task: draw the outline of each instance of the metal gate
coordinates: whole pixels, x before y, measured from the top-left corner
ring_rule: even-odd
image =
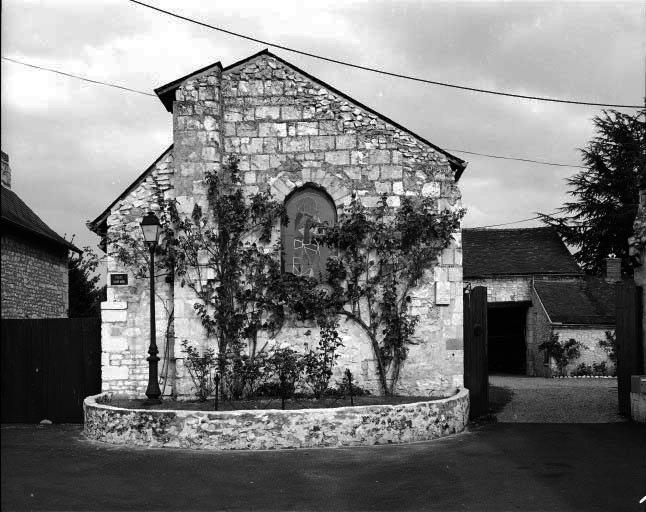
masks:
[[[1,325],[1,421],[35,423],[45,419],[55,422],[83,422],[82,402],[86,396],[100,392],[101,384],[101,361],[100,318],[74,318],[70,319],[3,319]]]
[[[466,289],[463,294],[464,310],[463,336],[464,340],[464,383],[470,394],[470,418],[475,418],[489,413],[488,373],[487,344],[487,287],[478,286],[470,290]]]
[[[616,310],[617,369],[618,401],[620,414],[630,416],[630,383],[631,375],[638,375],[643,374],[642,333],[643,326],[641,325],[642,311],[642,288],[636,286],[630,282],[625,282],[617,285]]]

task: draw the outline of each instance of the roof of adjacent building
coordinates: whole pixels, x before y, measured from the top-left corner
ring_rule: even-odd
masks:
[[[81,251],[54,231],[30,208],[25,204],[15,192],[3,186],[1,189],[1,217],[2,223],[13,227],[56,245],[81,253]]]
[[[595,325],[611,325],[615,323],[616,317],[615,307],[616,293],[616,284],[607,282],[599,278],[586,277],[588,278],[572,281],[534,281],[534,287],[542,304],[552,323]]]
[[[511,229],[462,229],[463,263],[463,271],[465,278],[472,278],[517,275],[581,275],[582,272],[569,251],[553,227],[541,227],[539,228]]]

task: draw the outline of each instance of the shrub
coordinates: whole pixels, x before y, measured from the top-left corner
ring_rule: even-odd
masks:
[[[559,335],[555,333],[552,333],[549,339],[538,346],[540,351],[546,351],[549,357],[554,360],[561,376],[565,376],[565,370],[568,364],[573,360],[579,358],[581,354],[581,350],[586,348],[581,343],[571,338],[565,342],[559,341]]]
[[[317,399],[321,397],[328,387],[330,379],[332,375],[334,367],[339,356],[337,349],[343,346],[341,339],[336,329],[338,325],[335,320],[327,320],[322,325],[320,329],[320,337],[317,349],[309,351],[303,358],[305,375],[305,382],[310,388]]]
[[[215,391],[215,383],[213,377],[214,371],[217,365],[217,359],[212,348],[205,349],[202,354],[186,340],[182,340],[182,350],[186,355],[184,364],[190,375],[195,387],[195,394],[200,401],[205,401]]]
[[[290,348],[279,348],[273,350],[267,361],[267,367],[271,375],[275,376],[278,380],[279,386],[279,395],[281,396],[283,409],[284,407],[284,401],[294,395],[295,385],[299,379],[303,371],[304,364],[302,356],[297,352]]]
[[[581,363],[569,374],[572,376],[589,376],[593,375],[593,367],[585,363]]]
[[[616,365],[617,361],[617,342],[615,333],[611,331],[605,331],[605,339],[599,340],[598,343],[599,346],[607,352],[608,358],[612,363]]]

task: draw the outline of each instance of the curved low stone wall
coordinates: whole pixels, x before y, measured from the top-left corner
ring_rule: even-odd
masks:
[[[469,407],[468,390],[462,389],[455,395],[446,399],[396,405],[362,406],[327,409],[278,410],[212,411],[151,410],[118,408],[99,402],[106,394],[91,396],[84,400],[85,425],[84,430],[87,438],[113,444],[155,447],[175,447],[214,450],[310,448],[405,443],[434,439],[463,431],[468,421]]]

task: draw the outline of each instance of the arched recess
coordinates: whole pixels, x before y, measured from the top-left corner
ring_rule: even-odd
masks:
[[[309,183],[294,190],[286,197],[285,202],[288,218],[288,223],[281,227],[281,239],[283,248],[282,261],[283,271],[316,279],[322,282],[326,279],[325,266],[331,251],[317,240],[323,227],[336,225],[337,213],[336,206],[332,198],[323,187]]]

